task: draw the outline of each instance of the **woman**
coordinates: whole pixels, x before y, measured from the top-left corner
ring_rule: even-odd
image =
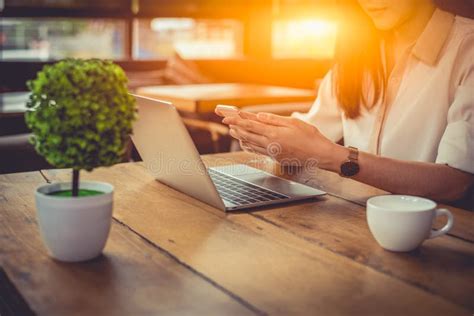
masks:
[[[439,9],[429,0],[358,0],[361,14],[354,14],[347,25],[341,25],[336,50],[336,64],[321,83],[317,100],[307,114],[296,113],[289,118],[266,113],[253,114],[241,112],[240,117],[225,117],[223,122],[229,125],[231,135],[240,140],[244,149],[272,156],[281,163],[296,162],[303,166],[308,160],[318,160],[318,167],[394,193],[424,196],[440,201],[455,201],[466,195],[474,179],[474,22]],[[276,144],[277,152],[268,148]],[[343,138],[345,146],[337,144]]]

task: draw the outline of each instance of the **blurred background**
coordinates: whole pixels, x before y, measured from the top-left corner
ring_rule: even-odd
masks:
[[[344,2],[325,0],[94,0],[0,0],[1,15],[0,32],[1,91],[24,90],[24,80],[45,63],[68,57],[88,58],[93,57],[117,60],[128,71],[152,71],[164,67],[165,61],[176,52],[186,59],[195,60],[201,71],[218,81],[244,81],[270,83],[300,87],[313,88],[314,78],[321,76],[327,69],[333,55],[335,39],[337,34],[337,13]]]
[[[345,1],[317,0],[71,0],[0,0],[0,166],[0,173],[33,170],[49,166],[34,151],[28,143],[28,130],[21,114],[27,95],[26,83],[45,65],[67,57],[113,59],[126,71],[131,91],[144,86],[232,82],[301,88],[313,91],[315,96],[319,80],[331,66],[340,14],[346,5]],[[181,114],[188,117],[188,128],[200,152],[205,153],[230,150],[232,144],[222,128],[211,124],[219,120],[211,114]],[[291,113],[291,107],[283,110]],[[135,152],[132,158],[139,159]]]
[[[285,115],[297,110],[306,111],[315,98],[320,80],[332,65],[338,26],[351,14],[356,0],[121,0],[0,0],[0,173],[26,171],[49,167],[28,143],[29,133],[24,121],[25,102],[28,96],[26,84],[45,65],[67,57],[112,59],[128,73],[130,91],[150,86],[221,83],[236,83],[304,89],[312,93],[306,103],[262,104],[247,110],[272,112]],[[212,113],[183,113],[182,115],[200,154],[235,150],[226,129],[218,125],[219,119]],[[472,12],[473,1],[457,0],[436,0],[441,7],[453,7],[461,13]],[[132,146],[124,160],[139,159]]]

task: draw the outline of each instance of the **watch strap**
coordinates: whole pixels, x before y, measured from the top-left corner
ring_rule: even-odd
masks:
[[[358,162],[358,149],[354,147],[350,146],[348,147],[349,151],[349,155],[348,159],[351,161]]]
[[[339,174],[344,177],[350,177],[355,175],[359,172],[358,155],[358,149],[354,147],[350,146],[348,148],[349,152],[348,159],[344,162],[341,165]]]

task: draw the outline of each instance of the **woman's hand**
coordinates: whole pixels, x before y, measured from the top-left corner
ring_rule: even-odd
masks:
[[[284,165],[292,165],[303,166],[306,164],[317,165],[323,168],[330,165],[333,160],[333,153],[337,145],[322,135],[316,127],[294,118],[275,115],[268,113],[260,113],[257,115],[245,112],[240,112],[240,117],[227,117],[222,122],[230,126],[230,135],[235,138],[241,141],[241,145],[245,150],[270,156]]]
[[[349,153],[347,148],[333,143],[322,135],[317,128],[302,121],[292,118],[263,113],[257,115],[244,112],[240,112],[240,117],[229,117],[224,119],[222,123],[229,124],[232,136],[240,140],[244,149],[270,156],[284,164],[303,166],[316,167],[339,173],[341,164],[348,159]],[[416,195],[430,198],[440,201],[452,201],[462,198],[474,184],[474,175],[451,167],[444,164],[410,161],[406,161],[378,156],[360,151],[358,159],[360,167],[360,172],[352,178],[356,180],[392,193]]]

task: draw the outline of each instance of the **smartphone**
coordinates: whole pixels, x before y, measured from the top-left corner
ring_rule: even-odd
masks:
[[[216,111],[217,111],[223,115],[224,117],[228,117],[239,116],[239,110],[236,106],[226,105],[217,105],[216,107]]]

